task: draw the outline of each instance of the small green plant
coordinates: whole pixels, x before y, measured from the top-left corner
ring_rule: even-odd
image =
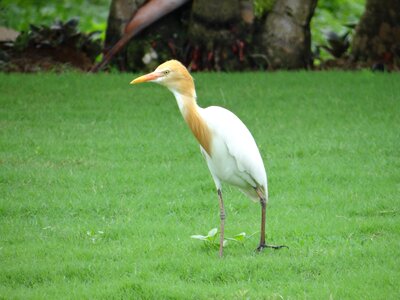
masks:
[[[191,238],[196,239],[203,241],[204,241],[204,244],[208,247],[218,247],[219,245],[219,239],[217,239],[218,228],[214,228],[209,231],[207,235],[192,235]],[[256,233],[254,233],[250,235],[248,235],[247,236],[245,232],[243,232],[231,237],[227,237],[224,241],[223,245],[225,248],[228,243],[228,241],[233,241],[238,243],[244,246],[244,243]]]
[[[100,231],[88,230],[87,232],[86,230],[86,235],[89,237],[93,244],[103,239],[104,231]]]
[[[207,235],[192,235],[191,238],[200,240],[204,241],[204,245],[208,247],[215,247],[219,246],[219,240],[217,240],[217,235],[218,229],[216,228],[214,228],[210,230]],[[224,240],[223,244],[224,248],[227,244],[227,240]]]
[[[250,235],[248,235],[244,232],[242,232],[238,234],[231,238],[227,238],[227,240],[233,241],[238,243],[244,246],[245,242],[257,233],[257,232],[254,233]]]

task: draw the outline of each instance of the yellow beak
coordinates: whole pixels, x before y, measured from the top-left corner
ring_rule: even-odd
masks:
[[[136,84],[151,81],[155,80],[163,75],[159,73],[152,72],[152,73],[147,74],[139,77],[131,81],[130,84]]]

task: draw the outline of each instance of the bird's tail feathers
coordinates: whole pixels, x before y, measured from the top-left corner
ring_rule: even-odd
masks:
[[[244,189],[240,188],[241,191],[251,200],[256,203],[257,202],[259,202],[259,196],[258,196],[256,191],[253,189]]]
[[[262,195],[265,199],[267,204],[268,202],[268,190],[266,187],[262,186],[258,186],[257,188],[245,189],[240,188],[241,191],[250,198],[253,202],[257,202],[257,204],[260,200],[260,195]]]
[[[267,185],[263,186],[259,186],[256,188],[256,192],[259,199],[261,195],[262,196],[265,198],[267,204],[268,202],[268,190]]]

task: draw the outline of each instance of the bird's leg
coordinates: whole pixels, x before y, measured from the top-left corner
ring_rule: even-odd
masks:
[[[261,196],[260,195],[261,213],[261,231],[260,242],[260,246],[263,245],[265,245],[265,234],[266,216],[266,201],[265,197]]]
[[[267,203],[266,198],[261,191],[257,188],[256,187],[256,191],[260,199],[261,209],[261,230],[260,243],[256,250],[261,251],[265,248],[279,249],[284,248],[288,248],[287,246],[283,245],[270,245],[266,244],[265,240],[265,236],[266,214],[266,209]]]
[[[218,193],[220,210],[220,239],[219,256],[221,257],[223,256],[223,252],[224,236],[224,231],[225,213],[224,205],[223,201],[221,189],[218,189]]]

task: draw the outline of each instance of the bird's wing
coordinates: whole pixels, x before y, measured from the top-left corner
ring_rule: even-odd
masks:
[[[267,180],[264,165],[259,150],[253,137],[248,129],[240,119],[234,114],[228,110],[221,107],[212,106],[203,110],[203,115],[207,123],[211,125],[213,133],[221,139],[225,144],[230,155],[235,159],[238,169],[242,172],[250,176],[258,185],[267,189]]]

